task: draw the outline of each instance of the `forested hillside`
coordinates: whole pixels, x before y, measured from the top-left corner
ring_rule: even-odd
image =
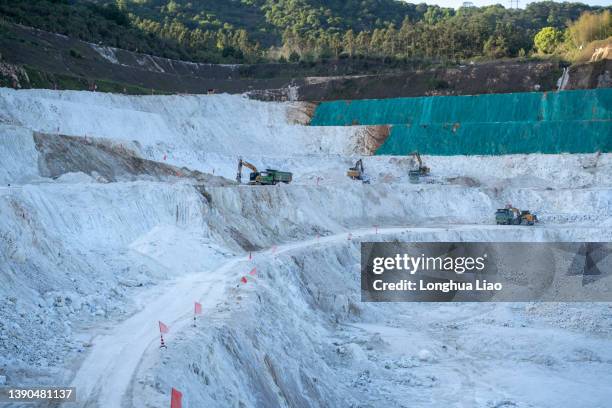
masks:
[[[422,4],[415,5],[394,0],[219,0],[199,1],[177,0],[102,0],[96,1],[74,0],[0,0],[0,17],[7,21],[35,27],[88,41],[165,57],[205,62],[315,61],[328,58],[428,59],[434,61],[456,61],[469,58],[492,59],[506,57],[524,56],[534,51],[534,37],[543,27],[551,27],[561,32],[569,22],[575,20],[585,11],[598,12],[601,8],[575,3],[542,2],[529,4],[525,9],[507,9],[500,5],[479,8],[473,7],[455,10]]]

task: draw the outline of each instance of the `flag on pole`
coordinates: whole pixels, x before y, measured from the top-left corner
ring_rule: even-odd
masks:
[[[172,388],[171,393],[171,403],[170,408],[182,408],[182,393],[174,388]]]
[[[244,284],[248,283],[247,282],[247,280],[246,276],[244,276],[241,278],[241,282]]]
[[[159,329],[161,334],[168,333],[169,331],[169,327],[160,321],[159,322]]]
[[[251,260],[252,260],[252,252],[249,252],[249,256],[248,259]]]
[[[195,315],[199,315],[202,314],[202,306],[199,302],[195,302],[194,307],[194,313]]]

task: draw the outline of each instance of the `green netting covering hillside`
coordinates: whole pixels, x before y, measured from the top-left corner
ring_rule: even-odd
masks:
[[[612,120],[612,88],[600,89],[541,93],[487,94],[483,95],[403,98],[323,102],[316,109],[311,124],[316,126],[422,124],[438,123],[497,122],[592,120]]]
[[[423,154],[442,155],[489,155],[543,153],[547,154],[568,153],[612,152],[612,135],[610,121],[557,121],[551,122],[472,123],[458,126],[437,124],[429,125],[394,125],[390,135],[381,147],[377,150],[376,154],[405,155],[417,150]]]
[[[311,125],[392,125],[391,134],[375,154],[407,155],[415,150],[425,154],[442,155],[491,155],[523,153],[565,153],[612,152],[612,88],[548,93],[524,93],[465,96],[430,97],[324,102],[317,107]]]

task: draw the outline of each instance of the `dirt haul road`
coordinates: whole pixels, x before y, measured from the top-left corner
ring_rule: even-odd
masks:
[[[223,300],[224,290],[228,284],[238,284],[241,276],[245,274],[249,268],[247,256],[229,259],[225,264],[212,271],[188,275],[167,284],[143,293],[140,298],[143,307],[140,311],[103,334],[95,337],[90,351],[73,379],[71,386],[76,388],[78,401],[81,407],[119,408],[128,406],[125,397],[142,357],[148,352],[155,352],[159,344],[158,320],[170,326],[170,333],[164,337],[171,346],[173,336],[192,322],[193,301],[200,301],[204,316],[219,302]],[[323,245],[348,239],[350,233],[352,239],[358,239],[368,235],[378,234],[385,235],[411,230],[431,230],[432,228],[391,227],[352,230],[339,234],[278,246],[274,252],[269,250],[256,253],[254,257],[271,256],[315,245]],[[466,226],[459,229],[482,228],[484,226]]]
[[[202,303],[203,319],[212,314],[215,306],[224,300],[227,288],[238,285],[242,276],[248,276],[248,272],[263,257],[270,257],[316,246],[323,246],[352,239],[358,241],[377,234],[382,237],[386,235],[396,235],[405,232],[432,232],[450,230],[459,232],[503,229],[508,232],[525,227],[486,225],[479,225],[456,225],[421,227],[410,226],[355,229],[332,235],[281,245],[275,248],[253,253],[253,259],[249,260],[248,255],[231,258],[214,270],[184,276],[166,284],[160,285],[141,294],[138,300],[142,307],[140,311],[92,340],[92,347],[73,379],[71,386],[76,387],[77,397],[81,407],[127,408],[132,406],[129,391],[140,364],[146,353],[156,353],[160,342],[158,321],[162,321],[170,327],[170,331],[164,338],[171,348],[173,338],[183,329],[193,323],[193,313],[194,301]],[[560,226],[534,227],[543,230],[564,228]]]

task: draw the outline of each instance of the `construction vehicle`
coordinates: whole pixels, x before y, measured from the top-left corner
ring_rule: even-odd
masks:
[[[418,169],[410,170],[409,173],[409,178],[412,183],[418,183],[421,176],[427,176],[430,172],[430,167],[424,166],[420,154],[416,151],[411,153],[415,158],[418,164]]]
[[[364,169],[362,159],[357,160],[357,161],[354,166],[349,168],[347,172],[347,176],[354,180],[359,180],[365,182],[363,183],[368,183],[368,181],[365,176],[364,171]]]
[[[521,225],[533,225],[539,221],[536,215],[529,212],[531,211],[527,210],[524,210],[526,211],[521,211]]]
[[[499,225],[534,225],[538,220],[536,215],[527,210],[522,211],[517,208],[508,205],[502,209],[498,209],[495,214],[496,223]]]
[[[292,180],[292,173],[271,169],[267,169],[261,172],[252,164],[239,158],[236,181],[241,184],[242,174],[242,166],[249,168],[251,172],[249,176],[249,185],[274,185],[280,182],[285,183],[290,183]]]

